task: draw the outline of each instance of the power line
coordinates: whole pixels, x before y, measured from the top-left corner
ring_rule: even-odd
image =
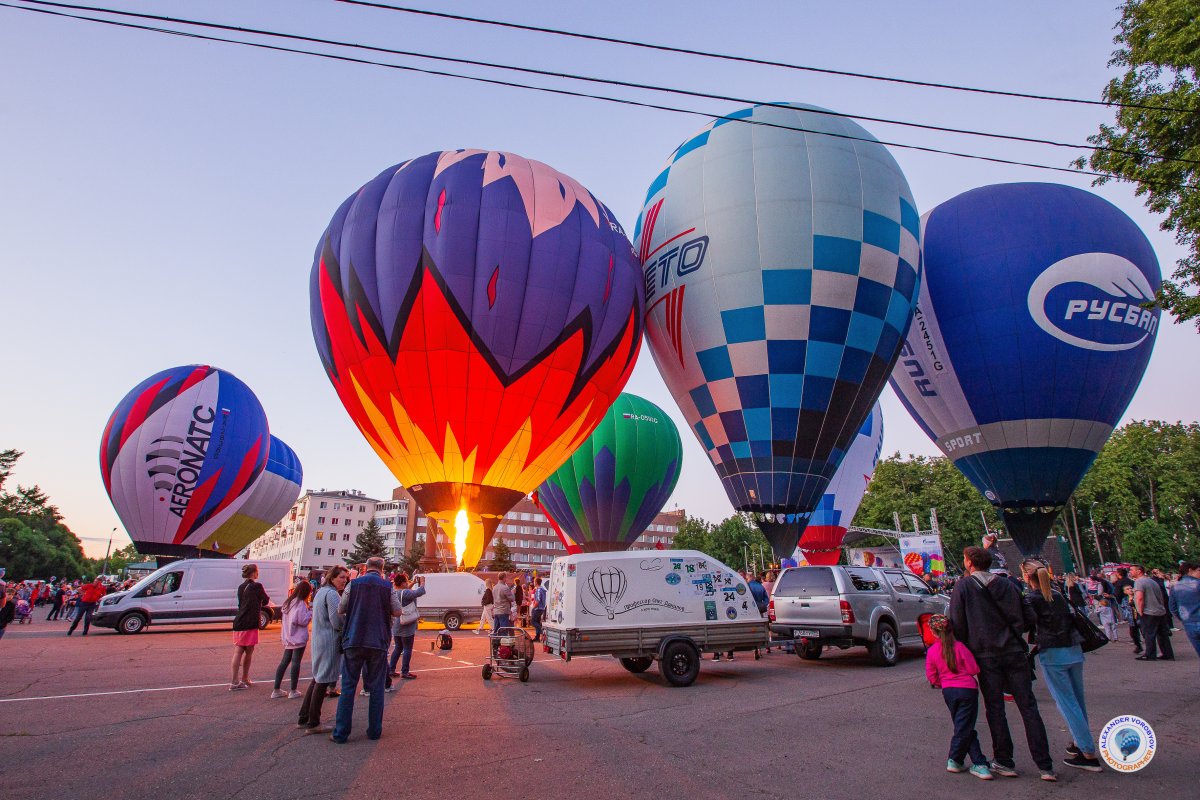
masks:
[[[736,103],[786,108],[786,104],[763,102],[754,99],[554,71],[465,58],[439,55],[296,34],[161,15],[43,0],[23,0],[30,4],[163,22],[363,50],[400,56],[517,72],[534,75]],[[820,109],[809,109],[818,114],[938,132],[1043,145],[1069,149],[1093,151],[1098,150],[1140,159],[1156,159],[1200,166],[1200,161],[1164,157],[1146,152],[1063,142],[1047,139],[958,128]]]
[[[388,4],[366,0],[334,0],[341,3],[410,14],[586,40],[734,62],[907,85],[1015,98],[1107,107],[1127,108],[1195,114],[1198,109],[1123,103],[1047,95],[933,82],[803,65],[744,56],[706,51],[552,28]]]
[[[1007,165],[1096,177],[1113,178],[1110,174],[1078,169],[954,151],[918,145],[893,142],[741,118],[730,118],[724,115],[648,102],[550,87],[546,87],[406,65],[395,64],[350,56],[240,40],[68,13],[49,9],[14,5],[8,2],[0,2],[0,7],[110,26],[164,34],[199,40],[232,44],[251,48],[309,56],[336,61],[374,66],[439,77],[446,77],[499,86],[600,101],[702,117],[713,121],[727,119],[732,122],[877,144],[916,151]]]

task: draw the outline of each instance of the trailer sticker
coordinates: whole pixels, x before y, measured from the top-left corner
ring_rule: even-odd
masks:
[[[747,589],[745,584],[738,584],[736,591],[738,595],[743,595],[746,593]]]
[[[736,619],[737,615],[737,609],[732,606],[726,608],[726,616],[731,620]]]
[[[677,558],[671,558],[672,569],[675,571],[681,571],[683,564],[683,559]]]
[[[678,574],[674,572],[669,572],[665,577],[666,583],[670,585],[677,585],[681,582],[681,578]]]
[[[714,621],[718,619],[715,601],[704,601],[705,615],[706,620],[710,621]]]
[[[655,558],[653,559],[647,559],[640,561],[639,568],[644,571],[658,571],[663,569],[662,559]]]

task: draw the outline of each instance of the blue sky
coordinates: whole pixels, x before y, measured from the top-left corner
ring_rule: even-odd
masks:
[[[95,458],[101,430],[114,405],[137,381],[167,366],[204,361],[235,372],[259,394],[274,432],[294,447],[304,463],[307,488],[346,487],[385,497],[396,483],[352,425],[322,371],[311,341],[306,282],[315,243],[340,201],[388,165],[431,151],[464,147],[503,149],[545,162],[583,182],[631,231],[647,187],[672,149],[706,121],[696,117],[82,23],[0,8],[0,221],[4,327],[0,356],[6,379],[0,398],[0,446],[26,451],[15,478],[46,489],[79,536],[104,538],[119,523],[103,490]],[[832,68],[1062,96],[1097,98],[1105,82],[1116,11],[1099,2],[917,3],[437,3],[413,1],[422,7]],[[1112,114],[1103,108],[999,98],[749,66],[421,18],[318,0],[243,2],[111,2],[114,7],[767,100],[805,101],[848,113],[1081,142]],[[1127,417],[1194,420],[1199,383],[1194,329],[1164,322],[1153,359]],[[964,190],[991,183],[1042,179],[1089,187],[1087,178],[894,149],[922,213]],[[1074,151],[862,123],[879,138],[1064,166]],[[733,511],[697,441],[685,434],[685,467],[672,503],[713,520]],[[1113,184],[1094,190],[1129,214],[1149,236],[1167,273],[1182,251],[1127,186]],[[889,391],[885,390],[886,452],[936,452]],[[628,390],[652,399],[684,424],[645,350]],[[725,114],[740,105],[591,86],[591,90]],[[575,89],[580,85],[504,74],[507,78]],[[88,538],[89,554],[103,553],[104,542]]]

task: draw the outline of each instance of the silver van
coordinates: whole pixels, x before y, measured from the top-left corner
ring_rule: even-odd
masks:
[[[138,582],[127,591],[110,594],[102,599],[93,616],[92,625],[114,629],[123,634],[136,634],[152,624],[208,624],[232,622],[238,609],[237,590],[243,581],[242,568],[249,563],[258,564],[260,581],[270,598],[271,606],[260,613],[259,627],[263,628],[279,616],[279,608],[293,585],[293,566],[292,561],[224,559],[211,558],[174,561],[158,569]]]
[[[826,646],[844,649],[855,646],[866,646],[873,662],[884,667],[897,664],[900,646],[923,644],[919,622],[923,615],[945,614],[949,604],[948,598],[936,595],[924,581],[907,570],[843,566],[805,566],[785,569],[774,585],[768,609],[771,630],[778,637],[795,640],[797,653],[805,659],[818,659]]]

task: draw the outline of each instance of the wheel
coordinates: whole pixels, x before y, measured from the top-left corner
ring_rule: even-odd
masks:
[[[820,642],[808,641],[795,649],[800,658],[806,660],[816,660],[820,658],[823,650],[822,646]]]
[[[142,632],[148,624],[148,620],[143,614],[134,612],[121,617],[118,623],[117,629],[120,634],[136,634]]]
[[[446,613],[443,619],[444,626],[447,630],[456,631],[460,629],[463,621],[461,613],[456,611],[452,611]]]
[[[643,657],[621,658],[619,660],[622,666],[631,673],[638,674],[643,673],[651,667],[653,663],[653,657]]]
[[[522,668],[519,674],[519,678],[521,682],[528,682],[530,676],[530,672],[528,666]]]
[[[691,685],[696,679],[699,673],[700,659],[698,651],[690,642],[682,641],[675,641],[670,643],[664,648],[660,664],[660,670],[664,678],[673,686],[682,687]]]
[[[895,631],[891,623],[880,623],[876,640],[868,645],[868,651],[873,662],[878,666],[890,667],[896,665],[898,661],[898,644]]]
[[[482,678],[485,680],[490,680],[493,671],[491,665],[485,664],[482,668]]]
[[[271,614],[268,610],[264,609],[259,612],[259,630],[265,630],[272,620]]]

